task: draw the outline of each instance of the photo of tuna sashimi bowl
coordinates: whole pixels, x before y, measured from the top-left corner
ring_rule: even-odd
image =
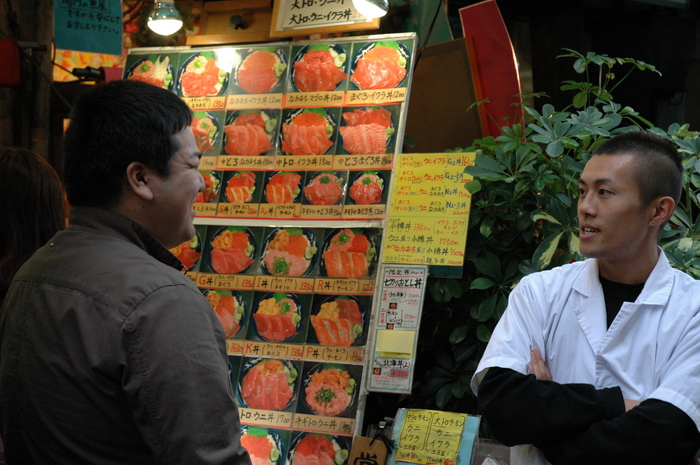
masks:
[[[190,240],[183,243],[170,250],[182,263],[183,266],[188,272],[194,269],[198,263],[202,255],[202,240],[199,231],[195,231],[195,235]]]
[[[388,89],[399,86],[407,76],[407,68],[409,64],[409,52],[404,43],[396,41],[381,41],[369,43],[360,48],[353,58],[351,76],[350,81],[360,90]]]
[[[296,383],[299,371],[293,361],[262,358],[256,358],[246,361],[241,370],[241,376],[238,388],[239,402],[242,408],[277,411],[282,411],[287,409],[295,402]]]
[[[344,188],[345,180],[336,172],[329,171],[314,174],[303,190],[304,196],[310,205],[335,205],[340,202],[344,194]]]
[[[374,235],[366,233],[364,229],[347,229],[332,230],[326,238],[324,242],[321,265],[321,274],[328,277],[345,278],[364,278],[370,276],[372,270],[371,268],[376,259],[377,250],[374,241]]]
[[[317,433],[303,432],[293,440],[290,449],[288,460],[288,465],[343,465],[347,462],[350,448],[345,438],[341,436],[335,436]]]
[[[274,429],[257,426],[242,425],[240,441],[242,446],[247,450],[251,458],[252,465],[275,465],[284,463],[284,452],[283,441],[279,433]]]
[[[220,134],[218,118],[211,112],[197,111],[193,113],[193,118],[191,126],[197,147],[200,152],[205,155],[210,151],[214,149]]]
[[[286,115],[283,121],[281,135],[282,142],[281,146],[282,152],[288,155],[321,155],[329,153],[334,144],[337,123],[331,111],[323,108],[311,108],[309,109],[295,109]]]
[[[392,113],[386,109],[379,107],[367,107],[341,113],[344,124],[339,127],[343,150],[349,154],[382,154],[387,153],[387,149],[391,144],[395,131]]]
[[[346,72],[347,64],[347,54],[343,46],[339,44],[319,44],[304,46],[299,50],[294,59],[291,72],[294,89],[300,92],[314,92],[335,91],[348,76]]]
[[[168,90],[172,90],[173,86],[173,82],[174,68],[168,56],[158,55],[150,55],[137,61],[125,72],[126,79],[146,82],[161,88]]]
[[[234,83],[242,92],[249,94],[261,94],[268,93],[277,88],[285,75],[287,67],[287,56],[282,49],[272,47],[264,47],[266,48],[249,49],[242,58],[241,64],[235,72]]]
[[[349,190],[350,199],[357,205],[368,205],[380,203],[382,202],[385,183],[383,175],[379,171],[371,170],[367,170],[361,172],[356,175]]]
[[[356,381],[342,365],[332,364],[318,364],[310,370],[304,382],[304,401],[311,411],[317,415],[340,416],[352,408],[356,390]]]
[[[228,226],[219,229],[210,242],[209,251],[209,265],[213,272],[224,274],[236,274],[245,272],[254,261],[253,257],[256,249],[255,240],[252,234],[247,228],[241,227]]]
[[[310,320],[313,331],[319,344],[326,346],[350,346],[357,343],[363,333],[363,312],[357,298],[353,296],[330,296],[321,303],[310,315]]]
[[[178,93],[184,97],[215,96],[222,95],[226,92],[229,76],[229,71],[222,69],[218,64],[214,52],[202,52],[193,55],[186,59],[180,67],[178,82]]]
[[[229,155],[236,155],[255,156],[265,154],[274,148],[272,142],[278,121],[269,112],[262,110],[241,110],[231,112],[228,116],[224,130],[225,135],[224,146],[224,152]]]
[[[303,276],[309,274],[315,265],[318,248],[317,239],[314,233],[310,229],[294,228],[279,228],[271,231],[263,243],[263,250],[261,258],[261,268],[264,274],[275,276]]]
[[[300,299],[295,294],[281,293],[268,293],[263,296],[259,302],[253,314],[253,330],[254,334],[258,339],[271,342],[284,342],[289,341],[295,337],[298,333],[300,328],[302,305]]]
[[[205,187],[203,191],[197,193],[195,197],[195,203],[207,203],[212,202],[218,199],[221,185],[220,176],[218,172],[212,171],[200,171],[204,181]]]
[[[226,338],[234,338],[240,331],[245,319],[247,304],[242,294],[236,291],[226,290],[216,290],[211,289],[202,291],[217,316],[223,327]]]

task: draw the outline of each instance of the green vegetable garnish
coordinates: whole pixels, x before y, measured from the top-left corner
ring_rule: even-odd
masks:
[[[273,260],[273,274],[283,275],[287,275],[290,270],[290,265],[284,258],[280,257]]]

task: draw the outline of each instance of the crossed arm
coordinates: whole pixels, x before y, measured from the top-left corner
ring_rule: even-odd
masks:
[[[479,402],[486,422],[496,438],[507,445],[533,444],[541,449],[551,464],[617,464],[621,463],[683,465],[691,464],[695,453],[700,447],[700,434],[691,418],[675,406],[659,400],[651,399],[640,402],[631,400],[625,401],[619,388],[598,389],[588,384],[561,384],[553,382],[548,368],[537,350],[532,352],[530,375],[524,375],[508,369],[493,367],[488,370],[479,388]]]

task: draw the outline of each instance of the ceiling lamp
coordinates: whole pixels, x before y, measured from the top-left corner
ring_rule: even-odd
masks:
[[[173,2],[155,2],[155,5],[148,17],[147,24],[152,31],[160,35],[167,36],[173,34],[182,28],[183,23],[181,15],[175,7]]]
[[[389,0],[353,0],[354,8],[363,16],[369,19],[379,18],[386,15],[389,5]]]

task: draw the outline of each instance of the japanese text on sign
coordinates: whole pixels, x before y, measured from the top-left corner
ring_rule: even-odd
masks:
[[[396,461],[405,461],[420,464],[427,464],[452,465],[456,463],[461,436],[468,415],[449,412],[422,410],[409,410],[406,414],[405,421],[400,434],[396,456]]]
[[[473,164],[475,153],[441,153],[439,154],[403,154],[398,157],[385,240],[383,263],[396,263],[437,265],[461,267],[463,263],[471,201],[471,196],[463,185],[472,178],[464,174],[464,168]]]
[[[338,25],[342,24],[366,22],[368,20],[353,8],[352,0],[288,0],[283,2],[283,8],[281,29],[291,29],[309,27],[316,27]]]
[[[117,0],[54,0],[54,38],[56,48],[71,50],[118,55],[122,55],[122,21],[121,2]]]

